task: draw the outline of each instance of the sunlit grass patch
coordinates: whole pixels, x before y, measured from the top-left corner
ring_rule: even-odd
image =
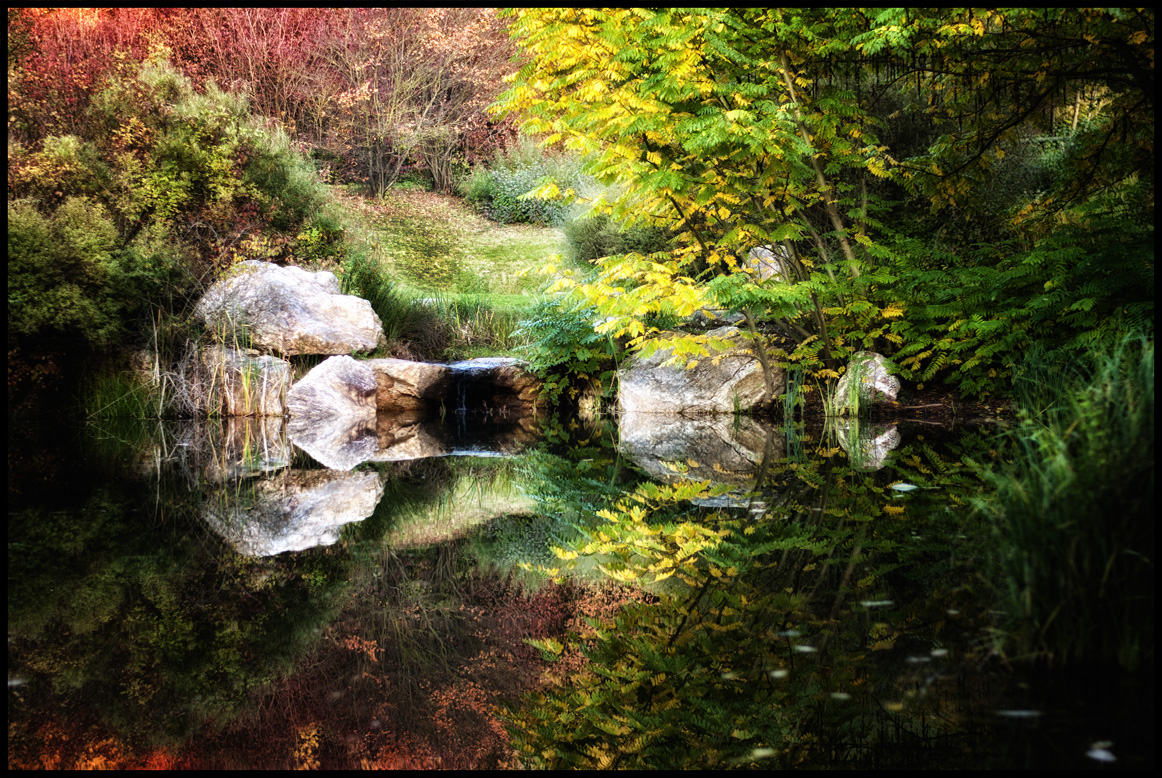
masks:
[[[362,200],[347,198],[347,205],[357,219],[356,242],[363,245],[370,256],[385,265],[398,281],[420,292],[517,295],[534,294],[546,281],[535,272],[549,263],[549,258],[560,250],[561,232],[555,229],[525,225],[498,225],[476,213],[458,198],[429,192],[409,190],[392,190],[381,200]]]

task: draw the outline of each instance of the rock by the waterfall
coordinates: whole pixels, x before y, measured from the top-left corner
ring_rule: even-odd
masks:
[[[448,365],[427,363],[391,358],[370,359],[361,362],[373,371],[377,383],[376,408],[385,411],[425,409],[439,404],[449,393],[451,386],[451,372]]]
[[[853,355],[844,374],[837,383],[833,403],[834,407],[840,415],[849,412],[855,404],[852,389],[853,384],[858,376],[858,397],[861,404],[895,400],[901,387],[897,377],[890,373],[886,359],[876,352],[862,351]]]
[[[501,357],[487,357],[467,360],[450,364],[449,368],[452,372],[458,393],[467,407],[481,409],[495,415],[508,416],[518,416],[535,413],[542,402],[542,381],[525,369],[525,364],[516,359]]]
[[[283,267],[261,261],[243,261],[210,288],[194,310],[219,338],[248,337],[255,348],[274,350],[284,355],[319,354],[347,354],[375,349],[385,338],[380,320],[367,301],[355,296],[342,294],[336,277],[330,272],[312,272],[291,266]]]
[[[619,406],[622,413],[659,413],[688,415],[711,414],[729,414],[738,411],[748,411],[766,399],[765,382],[761,365],[739,330],[734,327],[721,327],[706,334],[707,338],[725,339],[736,345],[700,358],[693,368],[663,364],[673,356],[672,349],[660,349],[647,359],[631,358],[619,372]],[[776,368],[774,390],[776,394],[784,390],[786,373]]]
[[[333,356],[316,366],[292,387],[287,396],[287,413],[295,418],[322,419],[340,417],[374,417],[376,410],[376,399],[378,386],[375,374],[366,362],[360,362],[348,356]]]
[[[206,501],[204,519],[241,554],[247,556],[266,556],[336,543],[344,525],[363,520],[372,514],[383,493],[383,483],[378,472],[364,471],[345,473],[315,470],[290,470],[272,477],[230,484],[222,499]]]
[[[520,415],[535,411],[539,403],[541,382],[525,370],[519,361],[511,358],[480,358],[448,364],[434,364],[395,359],[373,359],[362,362],[373,370],[378,385],[376,403],[380,411],[435,409],[443,405],[447,411],[460,410],[479,411],[501,416]]]
[[[287,397],[288,431],[291,441],[327,467],[340,470],[348,470],[370,457],[378,447],[375,428],[377,382],[374,372],[364,363],[347,356],[334,356],[319,364],[290,389]]]
[[[285,401],[290,382],[290,364],[274,356],[260,356],[255,352],[244,352],[219,344],[204,347],[187,359],[180,370],[179,394],[186,409],[199,415],[203,414],[233,416],[282,416],[285,412]]]

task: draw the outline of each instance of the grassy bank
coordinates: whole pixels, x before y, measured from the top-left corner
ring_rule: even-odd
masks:
[[[351,255],[343,271],[350,290],[372,301],[398,356],[428,359],[457,359],[510,353],[522,343],[513,336],[522,315],[536,300],[545,280],[537,271],[549,263],[549,257],[561,251],[562,231],[550,227],[496,224],[478,213],[461,198],[415,189],[392,188],[383,198],[366,198],[336,187],[336,194],[346,216]]]
[[[384,266],[402,289],[421,298],[443,295],[482,295],[499,308],[524,307],[544,282],[535,272],[546,264],[550,255],[561,252],[562,230],[541,226],[496,224],[473,210],[462,198],[415,189],[392,189],[381,200],[354,196],[338,188],[336,193],[351,218],[351,236],[354,247]]]

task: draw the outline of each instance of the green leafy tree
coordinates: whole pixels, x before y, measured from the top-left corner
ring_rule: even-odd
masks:
[[[1125,11],[694,10],[519,10],[511,30],[529,58],[497,109],[522,115],[525,129],[588,154],[591,174],[620,193],[612,202],[595,201],[592,211],[657,224],[675,232],[679,246],[673,252],[611,256],[595,280],[564,279],[607,315],[601,331],[629,336],[633,347],[652,349],[646,317],[660,311],[684,316],[710,303],[745,312],[754,338],[763,322],[790,342],[782,356],[834,371],[851,351],[872,346],[901,353],[901,372],[918,379],[953,370],[966,388],[984,391],[1036,334],[1053,329],[1066,341],[1111,312],[1119,322],[1152,321],[1152,302],[1137,294],[1124,306],[1119,295],[1152,275],[1152,262],[1136,251],[1114,272],[1120,280],[1068,279],[1061,263],[1061,222],[1134,224],[1134,245],[1143,245],[1152,233],[1152,13]],[[932,222],[987,213],[995,229],[986,248],[959,240],[956,226],[934,231]],[[762,282],[746,271],[744,257],[756,245],[781,252],[781,279]],[[1045,307],[1036,300],[1036,284],[1060,290],[1059,304]],[[688,336],[676,356],[705,354],[705,345]],[[989,287],[989,299],[945,290]],[[1073,260],[1101,255],[1090,242]],[[1008,188],[998,199],[997,178]]]

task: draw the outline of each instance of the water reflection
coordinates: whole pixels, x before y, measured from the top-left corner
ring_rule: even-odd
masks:
[[[242,556],[261,557],[331,545],[338,541],[343,527],[371,516],[383,493],[383,484],[378,472],[349,472],[287,469],[275,476],[255,479],[218,490],[205,504],[203,519]]]
[[[76,765],[130,765],[128,754],[164,754],[189,766],[474,767],[557,765],[735,766],[978,767],[1020,765],[1030,722],[1052,719],[1051,709],[1013,694],[1009,676],[986,671],[991,603],[981,582],[983,543],[965,502],[980,486],[963,460],[1000,445],[986,430],[940,439],[909,429],[783,430],[745,419],[622,418],[620,426],[449,416],[395,415],[337,430],[288,430],[276,420],[233,420],[103,436],[101,462],[67,500],[27,492],[10,514],[9,566],[10,726],[10,766]],[[566,560],[550,550],[586,548],[565,583],[522,585],[523,566],[566,569]],[[119,747],[122,761],[95,739],[75,754],[47,744],[97,731]],[[1076,762],[1093,761],[1105,734],[1087,729]],[[493,706],[509,705],[511,736]],[[1135,762],[1119,742],[1119,766]],[[1035,720],[1013,715],[1026,710],[1046,711]]]
[[[380,413],[376,417],[360,418],[344,417],[322,421],[318,419],[292,419],[287,430],[290,441],[324,466],[338,470],[349,470],[365,462],[392,462],[446,456],[512,456],[540,438],[536,417],[487,417],[474,419],[472,424],[465,423],[466,414],[452,413],[433,418],[430,413],[416,412]]]

